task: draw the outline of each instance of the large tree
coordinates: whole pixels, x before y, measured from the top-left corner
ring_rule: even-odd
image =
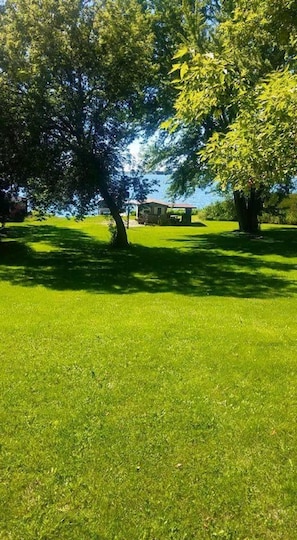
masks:
[[[297,173],[297,154],[296,150],[297,134],[297,76],[289,70],[284,70],[273,73],[255,87],[254,92],[247,96],[234,122],[230,124],[227,134],[215,133],[208,142],[202,154],[211,167],[215,174],[215,178],[226,191],[231,187],[236,192],[251,196],[260,193],[263,198],[278,188],[289,188],[294,185],[293,181]]]
[[[258,228],[258,215],[261,208],[261,202],[268,189],[280,183],[286,183],[290,180],[285,168],[272,183],[263,177],[256,185],[250,178],[230,177],[228,182],[220,182],[222,177],[217,174],[216,152],[218,152],[217,137],[221,142],[226,136],[225,157],[228,153],[228,135],[230,126],[234,125],[244,110],[256,109],[257,94],[259,87],[270,73],[287,68],[295,69],[296,17],[296,2],[292,0],[282,0],[275,2],[253,0],[248,3],[243,0],[235,2],[227,1],[217,2],[216,10],[204,9],[207,4],[214,7],[212,2],[196,2],[196,9],[200,14],[200,18],[194,18],[189,9],[185,15],[192,21],[192,25],[188,24],[190,31],[175,56],[172,71],[177,92],[174,118],[165,124],[174,142],[173,152],[168,144],[167,162],[176,157],[180,149],[185,148],[185,153],[180,155],[180,161],[177,165],[177,170],[182,170],[191,158],[196,174],[185,182],[175,174],[176,181],[173,189],[183,189],[194,186],[202,180],[212,178],[218,180],[221,187],[229,186],[233,191],[241,229],[248,232],[256,232]],[[187,154],[185,147],[177,141],[183,142],[190,132],[197,135]],[[259,167],[262,158],[258,152]],[[221,171],[224,157],[221,153]]]
[[[10,107],[8,115],[9,137],[14,138],[14,146],[1,148],[2,157],[0,161],[4,164],[10,161],[11,167],[5,169],[7,174],[19,173],[19,159],[15,167],[11,157],[22,158],[22,175],[18,177],[36,205],[44,209],[53,205],[62,209],[75,209],[77,214],[83,215],[97,195],[103,197],[116,223],[117,232],[116,243],[120,246],[127,246],[127,235],[120,215],[121,205],[130,187],[141,188],[137,178],[125,175],[123,168],[127,146],[140,129],[145,107],[151,98],[152,66],[152,36],[148,19],[136,0],[40,0],[7,0],[0,22],[0,80],[1,86],[12,102],[17,102],[17,109]],[[22,118],[22,134],[19,138],[17,126]]]

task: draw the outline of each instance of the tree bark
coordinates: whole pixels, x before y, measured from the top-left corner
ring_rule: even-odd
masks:
[[[239,226],[239,230],[242,232],[246,232],[248,227],[247,223],[247,219],[246,202],[245,197],[242,191],[237,190],[233,192],[234,202]]]
[[[239,226],[239,230],[246,233],[251,234],[257,234],[259,231],[259,220],[258,218],[261,211],[261,198],[259,193],[255,188],[251,188],[249,193],[247,197],[242,191],[234,191],[234,201],[238,219]]]
[[[261,206],[260,202],[261,200],[258,192],[253,188],[252,188],[249,195],[247,202],[248,224],[249,231],[253,234],[257,234],[260,228],[259,223],[259,215],[261,210]]]
[[[112,239],[112,245],[117,248],[124,249],[128,248],[129,244],[126,229],[118,208],[113,198],[109,192],[107,187],[104,181],[100,181],[100,192],[106,204],[109,209],[114,220],[116,225],[116,231],[115,235]]]

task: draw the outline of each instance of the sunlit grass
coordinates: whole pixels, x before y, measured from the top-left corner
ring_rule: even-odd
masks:
[[[12,226],[10,237],[0,244],[0,283],[1,437],[0,538],[4,540],[66,539],[105,540],[265,539],[294,540],[297,535],[296,490],[296,368],[297,320],[296,310],[297,244],[296,229],[264,228],[262,239],[250,240],[232,233],[235,223],[210,223],[205,227],[141,227],[129,230],[132,249],[124,254],[107,248],[108,230],[102,219],[94,217],[80,223],[54,218],[46,222]]]

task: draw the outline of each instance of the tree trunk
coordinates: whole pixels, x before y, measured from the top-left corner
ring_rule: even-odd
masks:
[[[117,248],[121,249],[125,249],[129,247],[126,229],[119,210],[115,201],[112,195],[109,191],[107,182],[108,174],[99,159],[93,156],[91,158],[88,154],[86,161],[90,168],[91,174],[95,175],[96,183],[99,189],[101,195],[110,211],[111,214],[115,222],[116,228],[115,232],[112,236],[112,245]]]
[[[244,195],[242,191],[234,191],[233,194],[234,198],[234,202],[239,226],[239,230],[242,232],[247,232],[248,225],[247,222],[247,217],[246,200]]]
[[[260,201],[261,201],[259,194],[254,188],[252,188],[249,195],[247,202],[248,224],[249,231],[253,234],[257,234],[260,228],[259,225],[259,219],[258,219],[261,209]]]
[[[261,209],[261,198],[259,193],[252,187],[247,197],[242,191],[234,191],[234,201],[238,219],[239,227],[240,231],[250,234],[257,234],[259,231],[259,222],[258,217],[260,213]]]
[[[113,246],[121,249],[125,249],[129,247],[129,243],[128,241],[126,229],[118,208],[108,190],[104,181],[100,181],[100,192],[106,204],[109,209],[114,220],[116,225],[116,231],[114,236],[112,239],[112,244]]]

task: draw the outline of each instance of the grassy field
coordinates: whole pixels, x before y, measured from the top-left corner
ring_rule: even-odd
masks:
[[[235,223],[208,223],[206,227],[138,227],[129,231],[132,248],[127,252],[112,251],[107,247],[108,229],[99,218],[90,218],[81,223],[59,219],[10,226],[10,237],[0,243],[0,306],[1,433],[0,540],[295,540],[297,536],[297,432],[296,428],[297,320],[297,228],[265,227],[261,239],[252,240],[233,233]]]

